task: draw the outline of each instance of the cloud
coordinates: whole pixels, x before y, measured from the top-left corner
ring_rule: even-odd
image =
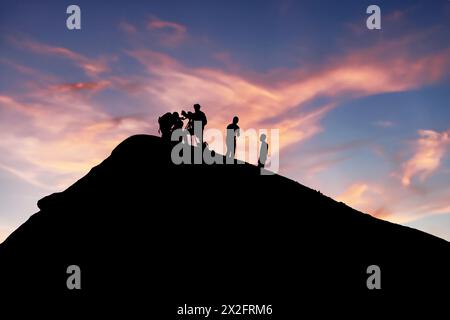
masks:
[[[329,170],[333,166],[350,158],[347,156],[336,156],[329,158],[318,159],[314,157],[310,157],[304,156],[303,158],[307,157],[309,161],[301,168],[296,167],[296,169],[304,170],[303,175],[304,179],[310,179],[319,173]]]
[[[4,95],[0,96],[0,111],[3,115],[0,128],[0,153],[5,154],[0,161],[0,168],[9,172],[28,183],[44,188],[62,188],[66,187],[95,165],[102,161],[120,141],[133,134],[148,131],[149,127],[145,120],[131,116],[113,117],[88,100],[90,96],[74,95],[71,90],[54,90],[53,88],[42,92],[33,92],[20,99]]]
[[[342,143],[335,143],[331,145],[316,147],[302,147],[295,144],[284,149],[283,152],[282,172],[291,176],[294,171],[302,182],[311,185],[320,185],[320,179],[317,175],[321,173],[325,173],[325,175],[338,165],[352,158],[352,154],[358,153],[363,149],[367,147],[372,147],[373,141],[365,139],[360,139]],[[328,187],[329,183],[321,186]]]
[[[51,89],[57,91],[61,92],[74,91],[74,92],[81,91],[89,91],[94,92],[102,90],[110,86],[110,82],[108,81],[100,81],[98,82],[81,82],[67,83],[59,84],[51,86]]]
[[[4,241],[5,241],[8,236],[13,232],[14,228],[13,227],[9,227],[4,226],[0,227],[0,244]]]
[[[403,204],[396,209],[396,219],[401,223],[409,223],[426,217],[430,217],[450,214],[450,188],[447,186],[441,186],[439,189],[435,190],[431,193],[421,196],[420,198],[414,197],[410,194],[406,195],[411,201],[408,203],[400,203]],[[407,192],[411,189],[401,188]]]
[[[376,217],[385,219],[390,218],[393,213],[387,204],[389,204],[389,199],[384,194],[385,189],[379,185],[367,182],[357,182],[351,184],[344,192],[336,196],[336,200],[345,203],[350,206],[357,209],[371,214]]]
[[[412,158],[407,161],[403,164],[403,169],[401,175],[401,181],[404,186],[409,186],[413,178],[418,175],[420,180],[423,181],[438,169],[441,163],[441,161],[446,151],[450,141],[450,131],[438,132],[431,130],[419,130],[418,133],[420,137],[415,143],[415,152]]]
[[[215,115],[208,125],[217,128],[224,128],[233,115],[239,115],[243,126],[255,128],[267,127],[280,129],[282,147],[307,139],[323,131],[320,121],[341,102],[369,95],[414,89],[422,85],[432,83],[443,77],[449,68],[450,58],[442,52],[426,54],[418,58],[398,50],[394,57],[391,52],[397,48],[395,43],[389,43],[386,49],[378,45],[372,48],[350,53],[341,57],[337,57],[316,67],[310,67],[307,71],[300,68],[285,72],[277,72],[266,74],[258,74],[254,73],[250,76],[234,71],[227,71],[216,68],[196,67],[189,67],[165,54],[151,50],[127,50],[128,54],[139,62],[146,68],[147,74],[139,81],[146,84],[143,89],[159,104],[171,109],[184,108],[192,104],[192,97],[203,104],[207,113]],[[319,102],[309,107],[314,100]]]
[[[445,205],[441,207],[436,208],[432,211],[430,212],[433,214],[450,214],[450,204],[446,205]]]
[[[30,183],[54,188],[66,186],[107,156],[114,146],[129,135],[143,132],[157,134],[156,118],[164,112],[189,108],[198,101],[209,117],[207,128],[224,129],[234,115],[240,116],[240,128],[279,129],[281,151],[310,139],[324,131],[322,120],[343,102],[363,96],[414,89],[441,79],[449,69],[450,56],[447,49],[414,57],[402,48],[411,42],[390,43],[385,47],[377,45],[371,48],[336,56],[318,66],[298,67],[285,72],[277,69],[264,73],[244,73],[240,67],[227,70],[216,67],[193,67],[164,53],[148,49],[129,49],[123,52],[143,66],[138,74],[114,74],[107,64],[97,72],[86,68],[86,64],[95,64],[98,60],[86,57],[67,48],[51,46],[27,40],[24,45],[32,52],[62,57],[82,67],[91,79],[69,82],[62,77],[54,76],[34,85],[26,90],[19,89],[15,92],[1,92],[0,97],[0,135],[1,166]],[[391,212],[391,201],[380,200],[379,185],[369,182],[362,182],[339,194],[340,198],[361,207],[360,209],[384,216]],[[149,27],[152,31],[173,34],[186,33],[186,30],[156,18]],[[338,156],[329,156],[307,165],[311,172],[321,172],[342,159]],[[107,88],[111,89],[123,105],[110,108],[115,102],[108,94],[100,97],[95,94]],[[130,116],[137,110],[145,110],[145,117]],[[22,69],[24,74],[32,72],[39,78],[39,73],[34,70]],[[235,65],[230,56],[226,56],[227,62]],[[13,67],[21,74],[20,67]]]
[[[417,208],[415,208],[414,213],[420,218],[424,216],[424,215],[428,216],[437,215],[450,214],[450,202],[448,193],[446,198],[442,199],[436,203],[422,205]]]
[[[132,34],[136,34],[137,32],[137,30],[135,26],[125,21],[121,21],[119,24],[119,29],[124,32],[130,35]]]
[[[355,207],[359,207],[367,205],[368,200],[364,198],[365,193],[366,193],[369,188],[368,184],[364,183],[355,183],[350,186],[346,191],[336,197],[336,200],[339,201],[343,202]]]
[[[450,142],[450,131],[438,132],[431,130],[419,130],[419,139],[413,143],[414,153],[408,160],[403,163],[401,173],[390,177],[373,178],[369,181],[353,183],[343,191],[337,194],[336,199],[371,215],[398,223],[408,223],[422,217],[426,216],[449,213],[449,200],[450,190],[441,187],[421,188],[411,187],[412,179],[416,177],[423,180],[439,170],[443,158]],[[409,188],[401,188],[402,185]]]
[[[175,22],[162,20],[156,17],[157,16],[152,16],[147,24],[147,28],[152,31],[158,32],[159,39],[162,44],[170,46],[174,46],[178,45],[183,42],[186,38],[187,32],[187,28],[183,25]]]
[[[77,66],[84,70],[85,73],[91,76],[96,76],[100,74],[104,73],[110,70],[108,63],[108,59],[103,57],[95,59],[92,59],[85,56],[72,50],[62,47],[49,45],[29,39],[23,38],[16,38],[12,36],[8,38],[10,42],[18,46],[29,50],[35,53],[46,55],[54,56],[62,58],[68,59],[72,62]]]

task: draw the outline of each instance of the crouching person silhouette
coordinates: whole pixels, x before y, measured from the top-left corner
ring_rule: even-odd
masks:
[[[227,150],[226,155],[227,158],[231,158],[234,159],[235,157],[236,145],[236,137],[240,137],[240,129],[238,125],[237,124],[239,121],[239,119],[236,115],[233,119],[232,123],[227,126],[226,143]]]
[[[258,166],[259,168],[263,168],[265,167],[265,163],[267,159],[268,153],[268,144],[266,141],[266,136],[265,134],[261,134],[260,139],[261,143],[260,150],[260,154],[258,162]]]
[[[173,122],[173,117],[172,113],[168,112],[158,118],[159,128],[158,132],[161,134],[162,139],[166,141],[170,141],[171,137]]]
[[[171,138],[174,131],[178,130],[182,130],[184,124],[183,122],[184,118],[179,116],[178,112],[174,112],[172,113],[168,112],[158,118],[159,128],[158,132],[160,133],[163,140],[167,141],[171,141]],[[185,136],[184,132],[177,141],[182,142],[184,136]]]

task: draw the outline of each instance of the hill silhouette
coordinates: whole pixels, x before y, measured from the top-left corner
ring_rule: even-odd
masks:
[[[357,211],[298,183],[278,175],[261,176],[258,167],[249,164],[233,165],[172,165],[170,158],[171,145],[154,136],[136,135],[125,140],[115,148],[110,156],[66,190],[41,199],[38,203],[40,210],[14,232],[0,247],[0,289],[3,296],[30,295],[35,300],[57,299],[70,304],[76,301],[78,307],[94,303],[110,311],[122,308],[134,311],[151,308],[151,314],[174,319],[177,305],[214,303],[218,305],[234,303],[273,304],[277,315],[298,314],[298,308],[313,308],[314,303],[349,301],[356,298],[381,304],[388,301],[386,297],[417,297],[436,295],[450,288],[449,262],[450,246],[448,242],[420,231],[380,220]],[[66,286],[66,267],[78,264],[82,271],[82,290],[68,290]],[[366,268],[377,264],[381,269],[381,290],[368,290]],[[316,313],[325,312],[316,308]]]

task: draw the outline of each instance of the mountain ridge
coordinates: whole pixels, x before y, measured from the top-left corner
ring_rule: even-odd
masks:
[[[212,301],[216,303],[251,298],[258,303],[272,299],[284,306],[286,314],[291,314],[292,309],[286,301],[292,301],[285,288],[296,286],[309,295],[306,304],[325,297],[337,302],[349,296],[368,299],[396,296],[400,293],[409,296],[441,291],[450,286],[449,242],[420,231],[381,220],[353,209],[297,182],[278,175],[261,176],[258,167],[249,164],[227,165],[173,165],[170,159],[171,144],[149,135],[135,135],[121,142],[105,160],[64,191],[45,197],[38,202],[39,211],[0,244],[0,279],[3,292],[36,292],[43,296],[56,296],[63,300],[96,298],[143,302],[142,288],[156,288],[160,299],[152,298],[161,315],[173,309],[174,301]],[[67,290],[67,266],[79,265],[82,271],[82,290]],[[368,277],[367,268],[372,265],[380,266],[382,290],[368,290],[366,282]]]

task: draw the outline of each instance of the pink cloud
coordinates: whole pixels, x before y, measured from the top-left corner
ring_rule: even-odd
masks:
[[[184,41],[186,37],[187,33],[187,28],[183,25],[175,22],[162,20],[154,16],[152,16],[146,27],[150,30],[159,32],[159,38],[162,44],[170,46],[174,46],[178,45]]]
[[[344,192],[336,196],[336,200],[343,202],[350,206],[359,210],[370,214],[376,217],[384,219],[388,219],[392,218],[393,211],[389,208],[392,204],[388,196],[385,195],[387,190],[381,185],[368,182],[355,182],[348,187]]]
[[[241,128],[280,129],[282,151],[296,143],[300,143],[324,131],[321,122],[340,102],[368,95],[414,89],[434,82],[448,74],[450,57],[449,50],[413,57],[403,48],[409,45],[413,39],[401,41],[354,52],[325,61],[319,66],[310,66],[307,70],[299,67],[286,72],[277,69],[264,74],[255,73],[245,74],[237,68],[226,70],[217,68],[191,67],[163,53],[151,50],[129,50],[125,53],[142,65],[142,73],[131,75],[114,75],[89,69],[86,65],[95,64],[97,60],[88,58],[69,49],[28,42],[26,47],[37,53],[59,56],[71,60],[92,76],[102,76],[101,80],[85,81],[70,83],[59,78],[48,80],[44,84],[19,93],[3,93],[0,97],[0,108],[2,115],[0,122],[0,151],[3,155],[0,165],[31,183],[59,187],[67,186],[108,155],[114,146],[129,135],[144,132],[157,134],[156,117],[164,112],[190,108],[193,103],[199,102],[209,117],[208,128],[224,129],[234,115],[239,115]],[[396,209],[396,200],[391,197],[381,200],[380,189],[387,195],[390,189],[369,181],[363,181],[340,193],[340,198],[362,210],[385,217]],[[105,88],[110,88],[120,91],[129,102],[124,107],[122,117],[113,117],[106,111],[108,102],[94,102],[90,93],[95,93]],[[163,21],[155,20],[152,31],[187,32]],[[310,167],[311,171],[320,172],[340,159],[331,158]],[[146,106],[146,119],[129,116],[136,105]],[[331,102],[309,106],[319,97]],[[408,169],[410,178],[424,172]],[[227,62],[232,64],[231,56],[224,56]]]
[[[367,205],[368,200],[364,198],[364,196],[369,189],[369,188],[368,184],[364,183],[355,183],[350,186],[345,192],[341,194],[336,197],[336,200],[339,201],[346,203],[355,207],[359,207]]]
[[[103,160],[119,142],[130,135],[148,131],[150,126],[145,120],[130,116],[118,117],[112,117],[103,111],[101,107],[90,101],[90,95],[74,95],[74,90],[97,90],[97,84],[82,84],[76,85],[70,84],[66,89],[63,84],[60,88],[37,89],[24,95],[21,99],[12,96],[0,95],[0,111],[4,116],[1,121],[0,132],[2,138],[0,142],[0,152],[5,153],[0,162],[0,168],[9,172],[33,185],[55,189],[67,187],[93,166]],[[73,90],[73,86],[80,88]]]
[[[414,212],[419,213],[418,217],[424,217],[422,216],[426,214],[427,216],[431,215],[435,215],[450,214],[450,202],[450,198],[448,194],[444,201],[438,201],[437,203],[422,205],[415,209]]]
[[[450,188],[445,187],[435,190],[428,194],[422,196],[418,198],[411,194],[411,188],[402,188],[406,194],[403,194],[403,199],[410,199],[410,201],[405,203],[405,201],[399,201],[398,205],[396,208],[395,214],[392,218],[401,223],[409,223],[422,218],[427,217],[441,215],[450,214]]]
[[[125,21],[123,21],[119,23],[119,29],[123,31],[128,34],[136,34],[137,32],[137,30],[135,26]]]
[[[418,133],[420,137],[415,143],[415,152],[412,158],[407,161],[403,166],[401,177],[401,181],[404,186],[409,186],[413,177],[419,175],[420,180],[424,180],[437,170],[446,151],[450,142],[450,131],[438,132],[431,130],[419,130]]]
[[[375,94],[408,90],[432,83],[442,78],[449,69],[450,59],[447,50],[415,58],[399,49],[412,42],[413,38],[399,43],[388,43],[385,48],[379,45],[340,57],[336,57],[331,61],[325,63],[317,70],[306,71],[299,69],[284,73],[254,74],[250,77],[235,71],[226,71],[218,69],[188,67],[166,55],[150,50],[131,50],[127,53],[140,62],[147,70],[147,77],[143,77],[140,82],[146,84],[143,89],[154,99],[169,109],[184,108],[192,103],[191,97],[205,105],[206,111],[215,116],[209,123],[216,128],[223,128],[236,113],[244,121],[243,126],[256,128],[265,125],[280,129],[283,147],[309,138],[323,131],[319,121],[330,111],[337,106],[338,101]],[[333,103],[318,105],[314,110],[302,108],[318,97],[326,97],[337,102]]]
[[[353,183],[346,189],[335,196],[337,200],[342,201],[353,207],[378,217],[398,223],[408,223],[425,216],[450,213],[449,208],[449,190],[434,189],[430,190],[423,188],[419,189],[411,186],[413,178],[417,177],[422,181],[440,169],[442,160],[450,144],[450,131],[438,132],[431,130],[419,130],[420,138],[414,142],[414,155],[402,165],[401,173],[390,178],[381,176],[377,181],[365,181]],[[400,188],[406,185],[410,188]]]
[[[51,86],[51,89],[54,90],[62,92],[69,91],[88,91],[95,92],[106,88],[110,85],[110,81],[100,81],[96,82],[81,82],[67,83],[59,84]]]
[[[14,229],[13,227],[9,226],[1,226],[0,229],[0,243],[1,243],[11,234]]]
[[[8,37],[10,41],[20,47],[30,50],[35,53],[46,55],[56,56],[61,58],[65,58],[71,61],[76,65],[85,71],[88,75],[92,76],[96,76],[100,74],[110,70],[107,59],[102,57],[103,58],[92,59],[85,56],[72,50],[62,47],[48,45],[46,44],[28,39],[20,39],[12,37]]]

